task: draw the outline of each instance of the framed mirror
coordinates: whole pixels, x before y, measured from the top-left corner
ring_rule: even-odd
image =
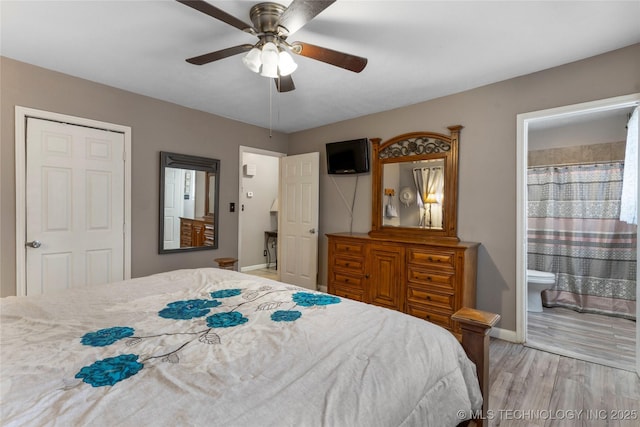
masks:
[[[209,158],[166,152],[160,152],[160,192],[158,251],[162,253],[216,249],[218,245],[219,193],[219,160]]]
[[[443,238],[457,241],[457,190],[458,168],[458,145],[461,126],[450,126],[450,135],[430,132],[417,132],[400,135],[384,142],[379,139],[372,139],[372,228],[369,235],[381,237],[386,236],[402,237],[413,240],[428,238]]]

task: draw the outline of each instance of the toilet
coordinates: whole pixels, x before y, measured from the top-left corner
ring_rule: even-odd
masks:
[[[555,283],[555,274],[553,273],[527,269],[527,293],[528,299],[527,310],[533,312],[543,312],[542,303],[541,292],[552,287]]]

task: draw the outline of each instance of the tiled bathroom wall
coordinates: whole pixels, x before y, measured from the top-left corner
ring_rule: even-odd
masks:
[[[528,152],[528,167],[540,166],[585,163],[603,162],[620,160],[624,160],[626,143],[625,141],[596,144],[537,150]]]

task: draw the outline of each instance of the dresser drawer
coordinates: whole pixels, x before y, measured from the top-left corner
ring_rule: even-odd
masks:
[[[408,252],[408,262],[414,264],[430,267],[453,269],[455,264],[455,251],[420,249],[411,248]]]
[[[478,244],[471,242],[456,242],[452,239],[442,239],[437,238],[414,241],[408,235],[391,233],[387,235],[381,229],[369,234],[359,233],[342,233],[328,234],[327,284],[329,292],[335,295],[401,311],[431,322],[447,329],[460,339],[461,331],[459,323],[451,320],[451,315],[463,306],[475,308],[476,286],[476,269]]]
[[[451,319],[451,313],[433,311],[423,306],[408,304],[407,307],[407,313],[413,316],[418,317],[443,327],[447,329],[451,330],[453,326],[453,323]]]
[[[424,270],[410,266],[408,270],[408,281],[419,284],[425,285],[429,287],[436,287],[446,291],[453,292],[454,288],[455,278],[454,274],[449,274],[445,272],[435,272],[427,270]]]
[[[329,279],[335,286],[345,286],[362,290],[363,288],[363,276],[345,274],[338,272],[334,271],[332,275]]]
[[[356,273],[364,273],[364,258],[348,258],[344,257],[338,258],[337,257],[333,259],[333,264],[334,268],[348,271]]]
[[[362,302],[364,301],[363,296],[363,292],[358,292],[351,289],[340,287],[334,287],[331,291],[331,293],[337,296],[347,298],[353,300]]]
[[[360,256],[364,256],[365,251],[365,247],[363,243],[355,242],[336,241],[334,244],[334,253],[337,255],[345,255]]]
[[[435,307],[448,311],[453,312],[455,307],[455,298],[453,294],[444,294],[434,293],[419,287],[409,286],[407,292],[408,303],[413,302]]]

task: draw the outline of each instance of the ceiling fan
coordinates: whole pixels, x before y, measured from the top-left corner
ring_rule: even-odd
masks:
[[[181,3],[248,33],[255,35],[260,40],[254,45],[242,44],[187,59],[190,64],[202,65],[238,54],[248,52],[243,58],[244,64],[251,70],[264,76],[274,78],[278,92],[287,92],[295,89],[291,74],[297,67],[289,52],[358,73],[364,69],[368,59],[353,55],[298,41],[291,43],[287,42],[287,38],[332,4],[336,0],[294,0],[288,7],[272,2],[265,2],[254,5],[250,11],[251,25],[202,0],[176,0]]]

